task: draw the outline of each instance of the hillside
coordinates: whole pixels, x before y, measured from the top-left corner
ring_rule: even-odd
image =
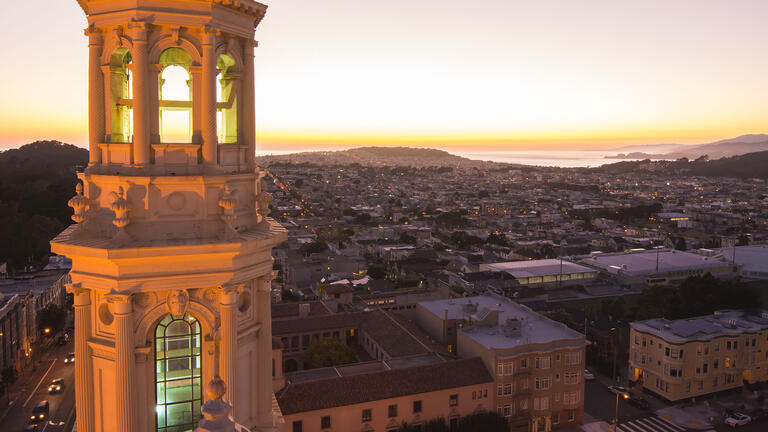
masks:
[[[18,268],[43,260],[49,252],[48,241],[70,223],[71,210],[67,205],[67,201],[73,196],[76,182],[76,168],[86,166],[88,159],[88,150],[55,141],[39,141],[19,148],[0,152],[0,262],[9,262],[9,269]]]
[[[669,177],[690,176],[749,178],[768,178],[768,151],[763,151],[711,160],[702,157],[692,161],[685,158],[672,161],[667,160],[657,161],[646,160],[638,161],[625,161],[604,165],[593,170],[609,173],[652,172]]]
[[[636,151],[628,153],[620,153],[614,156],[608,156],[605,158],[614,159],[658,159],[675,160],[681,158],[696,159],[706,155],[711,159],[717,159],[757,152],[768,151],[768,134],[751,134],[700,145],[681,146],[672,151],[662,153],[658,152],[654,153],[648,153],[633,147]],[[650,150],[656,146],[649,146]]]
[[[454,155],[442,150],[423,148],[393,147],[360,147],[347,150],[335,151],[329,151],[307,152],[284,155],[258,157],[257,162],[264,167],[276,163],[290,163],[297,164],[308,163],[341,166],[355,164],[366,166],[395,166],[418,167],[479,167],[486,166],[487,162],[477,161]]]

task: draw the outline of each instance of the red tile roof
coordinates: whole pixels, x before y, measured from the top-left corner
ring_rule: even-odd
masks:
[[[383,371],[351,376],[347,376],[290,384],[276,394],[280,408],[285,415],[325,409],[448,389],[493,382],[493,378],[486,369],[480,357],[408,368]]]

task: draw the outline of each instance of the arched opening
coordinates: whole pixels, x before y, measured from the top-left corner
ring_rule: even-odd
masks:
[[[188,53],[182,49],[176,47],[167,49],[160,55],[159,62],[161,69],[159,80],[159,96],[160,136],[162,143],[191,143],[192,127],[192,100],[193,94],[191,77],[189,70],[192,60]]]
[[[219,73],[217,76],[217,123],[218,139],[219,143],[236,143],[238,140],[238,135],[237,108],[239,92],[239,76],[236,72],[236,63],[232,56],[228,54],[221,54],[217,60],[217,66]]]
[[[131,141],[132,137],[132,87],[131,72],[128,65],[132,63],[131,53],[125,48],[121,47],[115,50],[111,56],[109,66],[110,73],[109,77],[110,113],[111,122],[110,126],[109,137],[110,142],[117,143],[127,143]]]
[[[201,329],[199,321],[190,315],[174,316],[169,314],[162,319],[155,330],[156,394],[156,431],[161,432],[174,432],[191,431],[196,428],[201,417],[200,409],[202,402],[201,369]]]

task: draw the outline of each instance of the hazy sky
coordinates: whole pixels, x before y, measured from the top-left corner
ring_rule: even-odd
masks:
[[[701,142],[748,133],[768,132],[768,1],[764,0],[560,0],[472,0],[392,0],[385,2],[350,0],[273,0],[257,32],[256,73],[257,138],[261,149],[307,148],[375,143],[398,143],[459,146],[558,147],[614,146],[622,143]],[[82,31],[86,21],[75,0],[46,0],[42,2],[5,2],[0,19],[0,40],[5,41],[0,69],[0,147],[16,146],[38,139],[57,139],[85,146],[87,121],[87,41]]]

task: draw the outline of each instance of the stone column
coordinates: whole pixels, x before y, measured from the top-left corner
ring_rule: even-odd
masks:
[[[133,77],[132,87],[133,93],[133,163],[140,167],[148,166],[150,162],[150,136],[148,93],[148,82],[149,76],[147,42],[147,24],[143,22],[131,22],[128,27],[132,30],[133,48],[131,53],[133,63],[132,67]]]
[[[254,51],[256,42],[249,38],[244,42],[243,55],[242,94],[237,96],[241,102],[242,112],[238,114],[241,120],[237,123],[241,132],[237,134],[243,138],[243,144],[247,145],[246,158],[246,164],[250,170],[255,168],[255,152],[256,148],[255,139],[255,119],[254,60]]]
[[[88,77],[89,81],[88,100],[89,106],[88,110],[89,114],[89,167],[101,163],[101,151],[98,145],[103,142],[105,138],[105,109],[104,86],[104,75],[101,69],[101,58],[103,47],[103,39],[100,30],[93,28],[89,28],[84,32],[89,39],[89,62]]]
[[[92,363],[88,341],[90,336],[91,304],[91,291],[77,286],[71,285],[67,287],[69,292],[73,293],[75,314],[75,338],[74,342],[75,348],[75,400],[77,414],[76,419],[77,430],[84,432],[94,432],[94,398]]]
[[[212,28],[207,27],[203,32],[202,45],[202,62],[201,117],[201,128],[203,143],[202,153],[203,157],[203,164],[210,166],[214,166],[218,163],[216,90],[217,62],[215,48],[217,37],[216,30]],[[231,389],[234,383],[223,377]]]
[[[271,316],[271,282],[274,276],[270,273],[257,279],[256,302],[258,319],[261,327],[258,336],[258,344],[256,372],[257,376],[257,386],[256,390],[258,413],[258,424],[262,426],[269,426],[273,424],[272,401],[272,339]]]
[[[148,108],[149,116],[148,123],[150,128],[149,139],[151,144],[157,143],[161,143],[160,126],[160,109],[159,98],[160,94],[159,90],[160,78],[160,74],[162,71],[162,66],[158,64],[150,64],[148,71],[148,78],[147,87],[149,96],[148,99]]]
[[[228,388],[226,394],[227,399],[232,403],[233,407],[237,406],[235,399],[237,394],[236,390],[237,386],[236,370],[237,354],[237,324],[236,320],[237,286],[225,286],[221,288],[220,303],[220,338],[219,342],[220,346],[219,352],[220,360],[219,364],[220,370],[220,376],[224,382],[228,383]]]
[[[115,329],[115,352],[116,416],[115,420],[117,432],[135,432],[135,400],[136,396],[134,391],[135,367],[135,355],[131,294],[110,294],[107,298],[113,310]]]

